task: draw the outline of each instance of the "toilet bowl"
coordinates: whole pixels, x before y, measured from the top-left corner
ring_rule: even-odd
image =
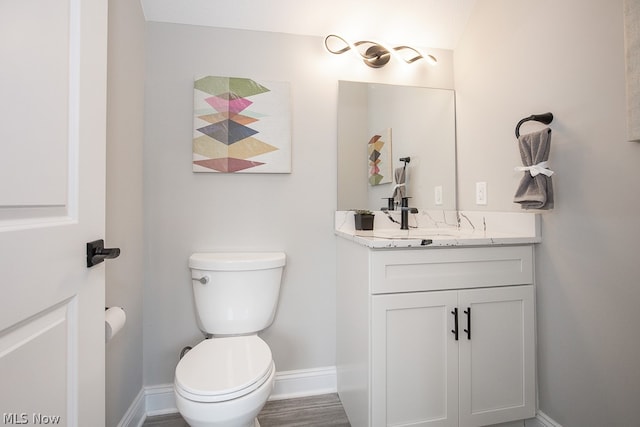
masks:
[[[174,391],[177,408],[190,427],[259,427],[257,417],[272,391],[276,372],[270,348],[256,333],[271,325],[275,312],[285,258],[284,253],[201,253],[190,256],[189,264],[192,272],[192,282],[199,325],[210,338],[203,340],[181,358],[175,370]]]
[[[176,369],[174,385],[177,408],[191,427],[251,427],[258,425],[255,420],[272,390],[275,373],[275,368],[269,346],[256,335],[248,336],[217,338],[207,339],[198,344],[181,359]]]

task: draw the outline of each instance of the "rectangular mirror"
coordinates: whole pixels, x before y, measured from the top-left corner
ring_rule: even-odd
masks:
[[[378,210],[388,205],[386,199],[394,194],[394,170],[404,165],[400,158],[411,157],[406,169],[406,190],[410,206],[425,210],[456,210],[456,164],[455,95],[453,90],[344,81],[340,81],[338,101],[338,193],[337,210],[363,209]]]

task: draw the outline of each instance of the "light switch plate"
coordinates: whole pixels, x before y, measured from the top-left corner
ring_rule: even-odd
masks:
[[[434,201],[436,205],[442,205],[443,203],[443,190],[442,186],[436,186],[434,189]]]
[[[485,182],[477,182],[476,185],[476,204],[479,205],[487,205],[487,183]]]

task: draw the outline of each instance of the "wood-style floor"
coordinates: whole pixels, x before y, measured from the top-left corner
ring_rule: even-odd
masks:
[[[261,427],[331,426],[342,427],[351,427],[337,394],[327,394],[323,395],[282,400],[268,401],[258,417]],[[168,414],[159,416],[149,417],[145,420],[143,427],[189,427],[179,414]]]

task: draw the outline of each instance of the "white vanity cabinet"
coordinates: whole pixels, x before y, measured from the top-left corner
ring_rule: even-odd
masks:
[[[337,338],[338,392],[353,427],[366,426],[483,426],[535,417],[535,356],[533,264],[533,249],[532,245],[414,249],[372,249],[338,238]]]

